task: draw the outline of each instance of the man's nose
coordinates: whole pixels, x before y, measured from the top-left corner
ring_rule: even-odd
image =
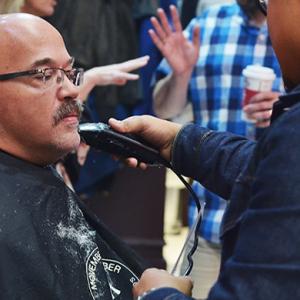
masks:
[[[59,87],[58,96],[59,100],[63,101],[66,100],[77,99],[79,95],[79,92],[80,86],[75,86],[72,81],[70,81],[65,75],[65,77],[60,88]]]

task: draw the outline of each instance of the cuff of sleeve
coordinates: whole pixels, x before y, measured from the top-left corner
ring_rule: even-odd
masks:
[[[198,156],[200,152],[200,148],[205,139],[212,133],[212,130],[190,123],[181,128],[181,129],[176,136],[173,143],[171,155],[171,161],[174,168],[181,173],[187,168],[189,168],[188,163],[186,156],[190,158],[194,156]],[[191,159],[191,165],[193,162]]]
[[[138,300],[156,300],[160,299],[161,300],[166,299],[170,300],[174,298],[173,297],[181,295],[185,297],[181,292],[174,288],[160,288],[156,289],[152,289],[146,292],[137,299]],[[188,299],[192,299],[190,298],[185,298]],[[184,298],[179,298],[182,299]]]

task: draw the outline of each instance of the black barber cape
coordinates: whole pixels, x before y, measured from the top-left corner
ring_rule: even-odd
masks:
[[[115,236],[106,229],[96,217],[92,215],[71,190],[67,188],[62,180],[51,167],[42,168],[11,156],[0,151],[0,299],[20,299],[25,300],[44,299],[99,299],[103,300],[110,299],[127,300],[132,298],[132,286],[138,279],[142,271],[142,267],[135,254]]]

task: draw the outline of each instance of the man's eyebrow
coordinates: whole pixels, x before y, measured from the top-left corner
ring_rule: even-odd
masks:
[[[47,65],[49,66],[53,66],[55,65],[55,61],[53,59],[49,58],[43,58],[43,59],[35,61],[30,67],[32,68],[36,68]],[[66,63],[63,67],[71,66],[72,67],[74,63],[74,57],[71,57]]]
[[[49,65],[53,65],[54,63],[53,59],[49,58],[43,58],[45,59],[38,60],[33,63],[30,67],[32,68],[36,68],[42,66]]]

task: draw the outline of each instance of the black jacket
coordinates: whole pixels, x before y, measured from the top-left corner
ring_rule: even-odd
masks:
[[[27,300],[40,299],[114,299],[118,295],[118,299],[131,299],[132,284],[137,281],[143,269],[140,262],[136,256],[126,245],[110,232],[106,228],[85,206],[64,183],[51,167],[42,168],[11,156],[0,151],[0,295],[0,299],[23,299]]]

